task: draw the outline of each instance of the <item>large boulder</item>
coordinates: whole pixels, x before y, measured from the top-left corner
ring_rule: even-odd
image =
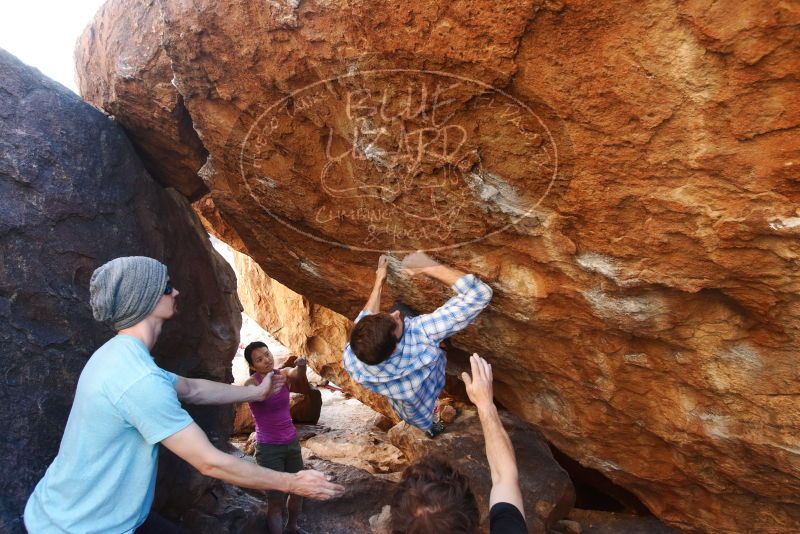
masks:
[[[162,22],[161,14],[155,3],[134,1],[124,3],[102,5],[97,17],[114,17],[113,10],[122,9],[128,18],[123,25],[114,24],[105,31],[87,30],[81,37],[76,56],[78,83],[84,88],[83,97],[90,102],[115,102],[103,108],[109,115],[126,117],[122,124],[142,158],[144,165],[157,180],[176,189],[191,200],[202,197],[208,190],[197,173],[205,162],[206,155],[179,93],[173,85],[170,60],[158,41],[154,41],[149,37],[160,31]],[[125,75],[112,79],[99,75],[110,69],[118,69],[134,73],[148,72],[145,80]],[[118,99],[117,94],[125,95],[124,99]]]
[[[797,382],[800,197],[796,168],[800,155],[799,12],[786,3],[750,2],[540,0],[392,3],[365,2],[214,0],[142,2],[111,0],[89,29],[97,46],[79,48],[82,92],[142,139],[151,136],[135,118],[150,115],[173,120],[139,95],[170,79],[208,156],[200,172],[219,221],[270,277],[312,301],[352,319],[370,291],[377,252],[428,249],[443,261],[480,275],[493,286],[496,297],[476,325],[452,340],[455,348],[483,353],[494,363],[497,398],[511,411],[538,426],[555,447],[635,493],[657,516],[678,527],[714,532],[786,532],[800,524],[800,411]],[[447,294],[435,284],[399,276],[393,262],[385,301],[400,297],[420,311],[431,311]],[[146,42],[170,59],[170,73],[151,63],[125,60]],[[146,27],[134,24],[148,15],[156,22]]]
[[[30,493],[57,452],[79,374],[93,351],[115,334],[109,327],[94,321],[89,304],[88,281],[95,268],[116,256],[148,255],[167,263],[174,285],[180,289],[179,315],[167,324],[153,352],[159,365],[184,376],[229,380],[231,359],[237,346],[241,318],[233,271],[212,249],[206,235],[185,197],[152,181],[120,127],[66,89],[0,50],[0,186],[3,198],[0,213],[0,359],[5,378],[0,397],[4,436],[0,448],[2,458],[0,520],[4,531],[21,531],[18,518]],[[209,481],[169,454],[161,462],[158,503],[177,515],[207,486]],[[226,443],[232,420],[231,407],[191,409],[191,414],[219,446]]]
[[[239,403],[235,405],[234,418],[232,429],[232,435],[249,434],[255,430],[255,422],[251,411],[249,407],[248,403]]]

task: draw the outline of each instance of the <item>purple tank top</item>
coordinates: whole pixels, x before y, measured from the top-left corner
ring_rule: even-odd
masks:
[[[285,445],[293,442],[297,435],[291,417],[289,408],[290,392],[287,382],[279,392],[262,401],[248,403],[254,418],[258,443],[278,445]],[[262,379],[255,373],[251,376],[260,384]],[[280,373],[274,369],[275,374]]]

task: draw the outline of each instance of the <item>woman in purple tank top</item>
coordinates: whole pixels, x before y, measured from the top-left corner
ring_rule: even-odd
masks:
[[[265,343],[257,341],[249,344],[244,351],[245,357],[253,372],[252,376],[246,381],[245,385],[259,384],[267,374],[273,374],[273,391],[277,383],[282,384],[276,393],[262,401],[249,403],[255,422],[257,440],[255,451],[255,458],[258,465],[281,472],[296,473],[304,467],[300,447],[290,413],[290,391],[304,392],[308,388],[305,359],[297,359],[295,368],[287,370],[274,369],[274,359]],[[268,491],[268,534],[294,533],[309,534],[304,530],[299,528],[297,522],[303,499],[296,495],[289,495],[287,502],[285,493],[277,491]],[[288,521],[284,529],[282,523],[284,506],[288,507]]]

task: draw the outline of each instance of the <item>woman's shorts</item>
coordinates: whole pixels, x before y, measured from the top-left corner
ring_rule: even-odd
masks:
[[[255,449],[255,460],[258,465],[279,472],[296,473],[303,469],[303,463],[300,444],[297,438],[293,442],[283,445],[257,443]],[[268,498],[281,498],[285,496],[283,492],[275,490],[269,490],[267,493]]]

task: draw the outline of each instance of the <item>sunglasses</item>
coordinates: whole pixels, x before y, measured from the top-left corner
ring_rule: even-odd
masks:
[[[166,286],[163,293],[165,295],[169,295],[173,292],[173,288],[171,284],[171,280],[166,283]]]

